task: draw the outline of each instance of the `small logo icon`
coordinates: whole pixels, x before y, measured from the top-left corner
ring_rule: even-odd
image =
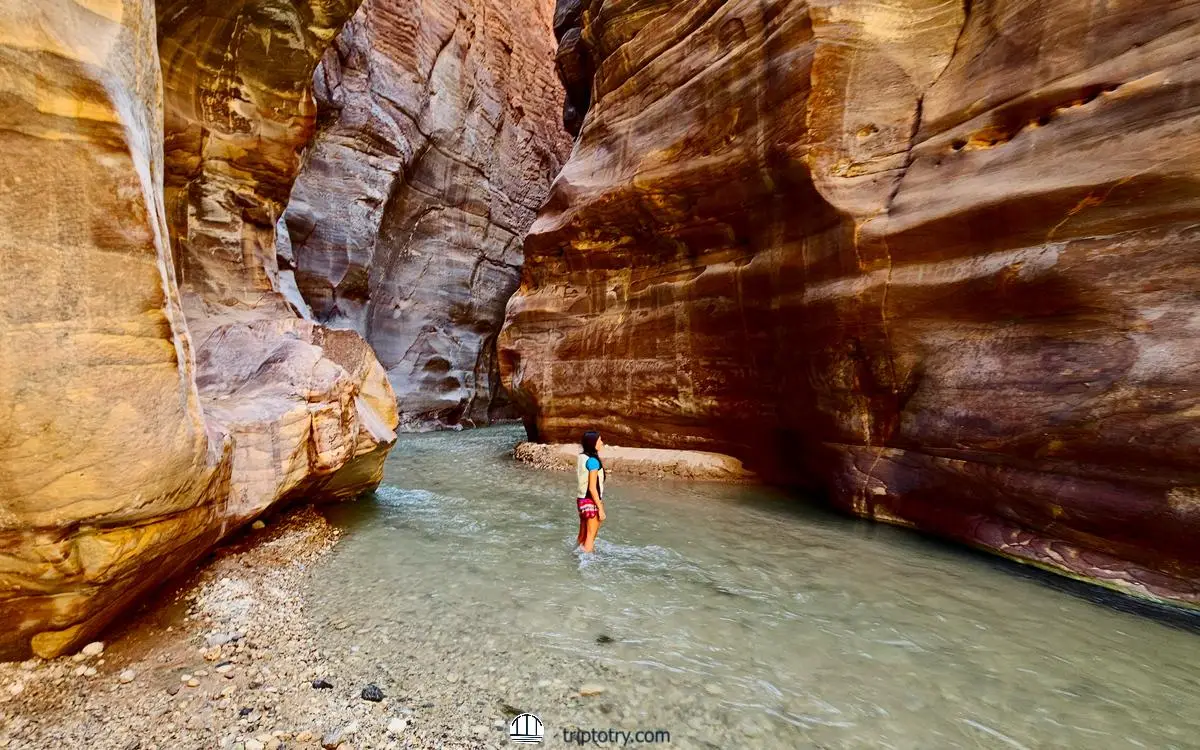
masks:
[[[541,743],[544,737],[544,730],[542,721],[535,715],[528,713],[523,713],[512,719],[509,725],[509,737],[513,742],[522,743]]]

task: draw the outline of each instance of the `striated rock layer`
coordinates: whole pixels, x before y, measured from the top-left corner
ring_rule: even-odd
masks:
[[[762,473],[826,491],[834,503],[862,516],[917,527],[1132,593],[1200,605],[1200,166],[1200,5],[1172,0],[1129,6],[1041,0],[670,0],[638,1],[560,0],[557,23],[569,107],[589,106],[578,143],[525,245],[526,265],[500,340],[501,369],[538,440],[564,442],[595,426],[622,444],[731,452]]]
[[[0,2],[0,151],[6,156],[0,174],[0,407],[0,658],[58,654],[84,642],[153,585],[187,566],[225,535],[274,504],[300,495],[331,498],[350,496],[376,484],[398,420],[390,387],[370,349],[355,333],[330,331],[295,316],[276,285],[272,232],[315,112],[305,86],[322,48],[354,9],[350,3],[261,1],[233,4],[133,0]]]
[[[320,128],[291,196],[278,244],[281,269],[293,268],[298,286],[315,319],[358,330],[370,342],[387,370],[405,423],[414,426],[483,421],[506,414],[495,356],[495,339],[503,320],[505,303],[518,284],[522,239],[566,157],[569,140],[556,123],[563,92],[554,74],[551,0],[366,1],[326,53],[315,76]]]

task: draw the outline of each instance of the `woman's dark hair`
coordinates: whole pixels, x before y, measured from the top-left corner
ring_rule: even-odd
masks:
[[[582,452],[589,457],[595,458],[600,462],[596,445],[600,437],[600,432],[593,430],[589,430],[584,433],[581,442]]]

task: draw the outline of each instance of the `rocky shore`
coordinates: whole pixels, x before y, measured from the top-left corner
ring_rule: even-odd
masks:
[[[106,633],[111,643],[94,642],[70,657],[0,664],[0,748],[19,750],[86,747],[95,750],[282,750],[491,747],[506,739],[506,720],[498,708],[492,716],[460,697],[436,667],[438,660],[403,668],[405,691],[399,696],[385,665],[368,665],[355,658],[358,649],[329,647],[325,636],[350,632],[352,622],[312,616],[305,587],[310,567],[336,544],[339,532],[312,508],[302,508],[267,526],[260,525],[217,553],[211,563],[160,601]]]
[[[605,471],[623,475],[703,481],[744,482],[756,481],[756,475],[750,471],[737,459],[727,455],[699,451],[633,448],[606,446],[604,452]],[[544,444],[521,442],[514,449],[514,458],[537,468],[574,471],[579,448],[577,444]]]

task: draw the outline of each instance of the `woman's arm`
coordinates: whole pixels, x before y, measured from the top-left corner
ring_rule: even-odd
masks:
[[[599,520],[604,522],[606,515],[600,493],[598,487],[598,478],[599,474],[598,470],[589,470],[588,487],[589,493],[597,505]]]

